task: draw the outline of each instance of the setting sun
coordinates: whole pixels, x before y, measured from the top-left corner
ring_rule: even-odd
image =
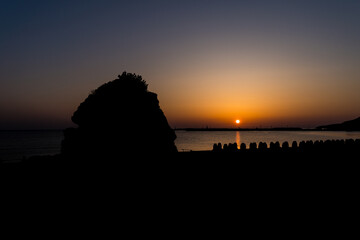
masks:
[[[237,123],[235,124],[239,124],[240,122],[241,121],[237,119],[235,122]]]

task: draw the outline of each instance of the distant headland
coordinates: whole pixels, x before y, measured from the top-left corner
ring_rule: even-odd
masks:
[[[328,125],[320,126],[316,128],[317,130],[336,131],[360,131],[360,117],[353,120],[347,121],[346,121],[342,123]]]

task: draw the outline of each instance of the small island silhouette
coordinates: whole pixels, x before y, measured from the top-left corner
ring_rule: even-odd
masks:
[[[142,154],[163,153],[167,153],[178,152],[174,142],[176,138],[174,130],[170,127],[164,114],[159,105],[159,102],[155,93],[148,91],[148,86],[141,76],[130,73],[124,72],[116,79],[104,84],[95,90],[82,102],[74,113],[71,119],[79,127],[75,128],[69,128],[64,131],[64,139],[62,143],[61,153],[67,158],[71,158],[88,157],[86,158],[103,157],[120,158],[125,156],[130,153],[138,155]]]

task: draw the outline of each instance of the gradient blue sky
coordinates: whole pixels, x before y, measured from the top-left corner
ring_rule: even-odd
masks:
[[[71,125],[71,115],[92,90],[105,82],[115,79],[120,72],[127,71],[142,75],[149,85],[149,89],[157,93],[162,107],[172,127],[200,127],[208,125],[215,127],[232,127],[236,119],[241,119],[243,127],[292,126],[310,127],[360,117],[360,0],[288,1],[210,1],[170,1],[105,1],[50,1],[0,1],[0,6],[0,129],[36,129],[63,128]]]

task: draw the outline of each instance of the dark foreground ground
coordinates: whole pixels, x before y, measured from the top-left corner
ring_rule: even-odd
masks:
[[[238,150],[231,147],[201,152],[181,152],[174,154],[164,154],[124,153],[117,157],[103,155],[72,158],[59,155],[51,156],[35,156],[17,163],[6,163],[0,164],[2,191],[3,208],[10,210],[17,219],[23,221],[18,215],[14,214],[14,209],[19,209],[23,212],[33,209],[29,222],[34,222],[34,216],[39,217],[39,210],[48,213],[43,219],[51,225],[55,225],[51,219],[55,218],[78,227],[79,223],[90,222],[96,225],[89,231],[89,224],[85,232],[92,233],[102,221],[108,226],[115,225],[115,229],[123,234],[123,229],[128,229],[133,236],[142,233],[159,236],[194,236],[194,229],[201,237],[205,233],[221,237],[232,231],[229,237],[234,235],[244,236],[246,231],[253,236],[268,235],[285,236],[322,236],[326,233],[332,236],[345,237],[358,228],[355,220],[359,212],[360,148],[356,142],[342,143],[333,142],[328,144],[307,144],[294,148],[290,147],[280,148],[276,144],[269,148],[256,148],[252,144],[252,149]],[[64,230],[62,224],[60,231]]]
[[[139,232],[138,221],[143,222],[147,226],[154,224],[161,229],[170,229],[172,234],[181,233],[187,229],[199,229],[201,224],[212,227],[201,230],[213,234],[213,229],[218,229],[221,223],[232,229],[252,227],[251,234],[262,232],[269,233],[276,230],[283,234],[285,229],[292,231],[292,235],[302,233],[307,229],[316,229],[333,233],[332,229],[321,230],[320,224],[334,224],[337,230],[342,222],[348,227],[355,227],[356,221],[350,220],[357,216],[359,198],[358,191],[360,158],[357,150],[347,151],[330,149],[326,151],[277,151],[195,152],[180,152],[176,154],[162,155],[126,154],[119,158],[103,157],[69,159],[60,155],[54,156],[33,157],[16,164],[1,164],[0,168],[3,186],[11,186],[10,193],[3,194],[3,199],[10,199],[27,208],[47,204],[45,210],[50,212],[59,209],[56,216],[64,214],[71,222],[72,214],[79,212],[85,218],[91,219],[98,213],[106,213],[117,219],[125,219],[125,223],[136,223],[134,233]],[[269,228],[259,227],[260,221]],[[339,230],[341,236],[348,231]],[[220,235],[224,236],[224,231],[220,230]],[[36,204],[28,204],[35,200]],[[270,227],[273,223],[277,228]]]
[[[222,177],[226,178],[230,177],[257,176],[262,177],[266,176],[271,177],[281,175],[290,177],[296,175],[302,178],[308,175],[324,175],[333,176],[340,175],[345,176],[349,173],[358,175],[360,163],[360,152],[358,148],[346,149],[337,149],[305,150],[288,148],[287,150],[255,150],[219,151],[221,152],[207,151],[181,152],[173,154],[124,154],[120,157],[104,156],[98,156],[70,158],[61,155],[47,156],[36,156],[13,163],[4,163],[0,164],[0,170],[3,172],[21,172],[25,174],[31,174],[36,173],[45,174],[49,173],[91,176],[99,176],[103,175],[109,177],[118,175],[132,177],[136,176],[140,178],[155,178],[161,176],[165,178],[207,177]]]

